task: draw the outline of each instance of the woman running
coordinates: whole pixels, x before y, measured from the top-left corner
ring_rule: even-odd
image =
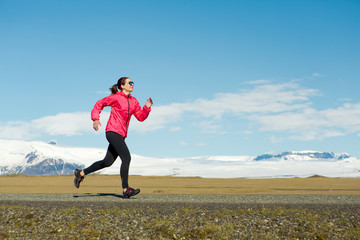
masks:
[[[91,118],[93,121],[93,128],[97,131],[101,125],[100,120],[100,114],[104,107],[111,106],[111,112],[106,128],[106,137],[109,143],[106,155],[104,159],[96,162],[84,170],[75,169],[74,173],[75,175],[74,184],[76,188],[78,188],[86,175],[112,165],[118,156],[120,157],[121,161],[120,173],[124,197],[128,198],[139,193],[141,189],[134,189],[128,186],[128,176],[131,157],[130,153],[125,141],[131,116],[133,115],[141,122],[147,118],[151,110],[151,107],[153,103],[151,98],[147,99],[145,106],[142,109],[137,99],[130,94],[133,90],[134,86],[134,82],[128,77],[123,77],[118,80],[117,84],[113,85],[110,89],[112,94],[109,96],[97,101],[91,113]]]

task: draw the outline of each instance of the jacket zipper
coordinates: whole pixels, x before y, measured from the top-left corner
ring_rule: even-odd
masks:
[[[128,124],[130,116],[130,104],[129,99],[127,96],[128,108],[128,115],[126,123],[126,128],[128,128]]]

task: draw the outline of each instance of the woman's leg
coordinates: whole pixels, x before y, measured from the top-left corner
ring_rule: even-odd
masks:
[[[126,144],[123,136],[114,132],[108,132],[107,131],[106,136],[111,146],[113,147],[117,154],[121,159],[122,163],[121,162],[120,174],[122,182],[122,186],[124,190],[125,189],[129,187],[128,182],[128,176],[131,157],[129,150]]]
[[[75,187],[78,188],[80,187],[80,184],[83,180],[85,176],[86,175],[101,169],[107,167],[111,166],[118,156],[115,150],[112,146],[110,143],[108,148],[107,153],[104,159],[100,161],[98,161],[94,163],[89,167],[83,170],[81,170],[75,169],[74,172],[75,176],[74,183]]]
[[[112,165],[118,156],[118,155],[112,144],[109,144],[106,155],[104,159],[100,161],[97,161],[87,168],[83,170],[84,175],[87,175],[91,173]]]

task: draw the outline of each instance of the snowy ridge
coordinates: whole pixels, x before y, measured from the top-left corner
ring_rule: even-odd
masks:
[[[319,175],[329,177],[360,177],[360,159],[353,157],[346,153],[340,153],[309,151],[289,151],[280,153],[267,153],[257,156],[204,156],[181,158],[160,158],[143,156],[132,154],[132,158],[130,170],[130,175],[163,176],[195,176],[217,178],[264,178],[287,177],[308,177],[314,175]],[[73,174],[74,168],[84,168],[101,159],[105,156],[106,149],[61,147],[57,145],[55,141],[48,143],[37,141],[29,142],[14,140],[0,140],[0,175],[17,174],[40,175],[64,175]],[[103,174],[119,174],[121,161],[119,159],[110,167],[104,169],[96,173]]]
[[[267,153],[254,158],[255,161],[292,161],[336,161],[345,159],[350,158],[350,157],[351,156],[346,153],[341,153],[337,154],[330,152],[326,152],[306,151],[287,151],[289,152],[284,152],[276,154]]]

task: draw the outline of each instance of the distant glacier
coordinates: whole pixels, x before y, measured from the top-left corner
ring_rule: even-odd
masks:
[[[308,150],[310,151],[289,151],[278,153],[267,153],[257,156],[203,156],[179,158],[151,157],[132,154],[130,173],[132,175],[157,176],[195,176],[209,178],[273,178],[296,177],[306,177],[317,175],[328,177],[351,178],[360,178],[360,159],[353,157],[346,153],[321,152]],[[37,175],[72,175],[75,168],[81,169],[88,166],[94,162],[102,159],[105,155],[106,149],[70,147],[62,147],[57,145],[54,140],[48,143],[39,141],[0,140],[0,175],[18,174]],[[103,174],[119,174],[121,162],[119,158],[111,167],[104,169],[96,173]]]

